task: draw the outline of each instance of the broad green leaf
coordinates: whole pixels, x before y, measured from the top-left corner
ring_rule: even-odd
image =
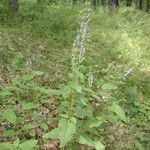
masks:
[[[25,125],[24,125],[22,129],[24,130],[28,130],[36,128],[37,126],[30,123],[29,123]]]
[[[73,81],[71,87],[79,93],[82,93],[82,88],[78,83],[74,82]]]
[[[3,136],[6,137],[11,137],[16,136],[20,133],[18,131],[14,130],[4,130],[3,132]]]
[[[75,109],[74,107],[74,112],[75,116],[79,118],[83,118],[89,115],[88,114],[88,113],[86,109],[81,107],[76,107]]]
[[[27,102],[24,101],[20,102],[20,103],[23,108],[23,109],[27,110],[36,108],[40,105],[39,104],[35,104],[31,102]]]
[[[36,140],[29,140],[27,141],[26,141],[20,144],[19,146],[19,150],[33,150],[37,144],[38,141]]]
[[[2,142],[4,143],[0,143],[0,149],[3,150],[13,150],[12,144],[10,143]]]
[[[48,132],[45,134],[43,136],[44,139],[59,139],[59,134],[60,130],[59,132],[60,128],[56,128],[52,130],[53,131]]]
[[[102,90],[116,90],[118,88],[116,84],[112,83],[106,83],[102,85]]]
[[[80,100],[82,104],[86,106],[88,102],[88,100],[86,98],[82,97],[78,100]]]
[[[63,98],[65,99],[69,98],[69,97],[71,93],[71,87],[70,86],[66,86],[64,87],[63,87],[61,91],[62,93]]]
[[[32,75],[24,75],[23,77],[22,75],[22,80],[27,81],[29,81],[33,79],[35,77]]]
[[[47,133],[42,137],[46,139],[52,138],[50,139],[59,139],[60,141],[60,146],[63,147],[71,140],[76,130],[76,126],[75,121],[71,122],[73,121],[67,119],[64,119],[60,120],[58,128],[55,129],[50,132]]]
[[[13,148],[16,149],[18,148],[20,141],[18,137],[13,143]]]
[[[105,148],[105,146],[99,141],[94,141],[92,142],[93,148],[94,146],[96,150],[104,150]]]
[[[62,91],[54,89],[48,89],[42,88],[38,88],[39,91],[44,94],[49,95],[61,95],[62,93]]]
[[[127,122],[127,118],[126,118],[124,110],[117,104],[115,102],[113,103],[111,108],[113,112],[114,112],[125,122]]]
[[[88,119],[85,123],[85,125],[89,128],[99,127],[103,122],[98,120],[95,118],[90,118],[92,119]]]
[[[82,144],[92,146],[92,143],[90,139],[86,139],[86,138],[80,135],[79,139],[79,143]]]
[[[40,127],[44,129],[44,130],[48,130],[48,125],[44,123],[40,124]]]
[[[10,109],[6,109],[3,113],[3,116],[5,119],[13,124],[16,124],[17,123],[17,119],[14,111]]]
[[[79,143],[82,144],[83,144],[94,147],[96,150],[104,150],[105,148],[105,146],[99,141],[94,141],[86,137],[86,138],[80,135],[79,139]]]

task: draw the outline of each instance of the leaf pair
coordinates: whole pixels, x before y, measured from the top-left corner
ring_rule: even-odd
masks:
[[[36,140],[29,140],[22,143],[21,144],[19,139],[16,139],[13,143],[13,144],[5,142],[4,143],[0,143],[0,148],[3,150],[33,150],[37,144],[38,141]]]
[[[70,142],[72,138],[76,131],[76,120],[73,116],[71,119],[61,119],[59,122],[58,128],[55,129],[47,133],[42,137],[45,139],[59,139],[60,141],[60,146],[62,147],[66,146],[68,142]]]

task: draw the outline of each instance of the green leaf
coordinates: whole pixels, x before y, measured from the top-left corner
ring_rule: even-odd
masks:
[[[89,128],[99,127],[103,122],[104,121],[100,121],[95,118],[90,118],[92,119],[89,119],[85,122],[85,126]]]
[[[136,148],[139,150],[145,150],[145,149],[141,143],[137,140],[136,139],[135,144]]]
[[[63,147],[71,140],[76,130],[76,121],[71,122],[73,121],[71,121],[72,119],[71,117],[71,120],[69,119],[70,120],[66,119],[63,119],[59,121],[59,125],[58,128],[55,129],[50,132],[47,133],[42,137],[46,139],[52,138],[50,139],[59,139],[60,141],[60,146]]]
[[[26,141],[20,144],[19,146],[19,150],[33,150],[37,144],[38,141],[36,140],[29,140],[27,141]]]
[[[74,112],[75,116],[79,118],[83,118],[87,116],[88,116],[87,110],[84,108],[80,107],[76,107],[75,109],[74,107]]]
[[[12,144],[10,143],[2,142],[4,143],[0,143],[0,149],[3,150],[13,150]]]
[[[33,79],[35,77],[32,75],[24,75],[23,77],[22,75],[22,80],[27,81],[29,81]]]
[[[83,144],[94,147],[96,150],[104,150],[105,146],[99,141],[93,141],[90,139],[86,137],[86,138],[80,135],[79,139],[79,143],[82,144]]]
[[[11,92],[7,90],[2,90],[4,91],[0,92],[0,96],[4,97],[12,95],[12,93]]]
[[[36,103],[22,101],[21,103],[20,101],[21,107],[22,105],[23,109],[27,110],[36,108],[40,105],[38,104],[34,104]]]
[[[125,122],[127,122],[127,118],[126,118],[124,110],[117,104],[115,102],[113,103],[111,108],[113,112],[114,112]]]
[[[48,130],[48,125],[44,123],[40,124],[40,127],[44,129],[44,130]]]
[[[33,74],[39,76],[43,75],[45,73],[41,71],[33,71]]]
[[[52,130],[53,131],[48,132],[45,134],[43,136],[44,139],[59,139],[59,134],[60,130],[59,132],[60,128],[56,128]]]
[[[48,95],[61,95],[62,93],[62,91],[54,89],[49,89],[39,88],[38,90],[42,93]]]
[[[71,82],[71,85],[72,89],[76,90],[78,93],[82,93],[82,88],[79,84],[75,82]]]
[[[104,150],[105,148],[105,146],[99,141],[94,141],[92,142],[93,146],[93,148],[94,146],[96,150]]]
[[[20,141],[18,137],[13,143],[13,146],[16,150],[18,148]]]
[[[29,123],[25,125],[24,125],[22,129],[24,130],[28,130],[36,128],[37,126],[30,123]]]
[[[86,106],[88,102],[88,100],[84,97],[82,97],[78,100],[80,100],[82,104]]]
[[[18,135],[20,133],[18,131],[14,130],[4,130],[3,132],[3,136],[6,137],[13,137]]]
[[[14,111],[10,109],[6,109],[3,114],[3,117],[8,121],[15,125],[17,123],[17,119]]]
[[[63,87],[61,91],[62,91],[62,95],[64,99],[66,99],[70,96],[71,92],[71,87],[70,86],[66,86],[64,87]]]
[[[102,90],[116,90],[118,88],[116,84],[112,83],[106,83],[102,85]]]

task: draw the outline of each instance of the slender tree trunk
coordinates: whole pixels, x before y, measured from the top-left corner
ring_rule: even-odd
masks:
[[[18,0],[10,0],[10,9],[12,14],[14,15],[18,12],[19,8]]]
[[[149,14],[150,10],[150,0],[147,0],[147,11]]]
[[[139,0],[139,8],[141,11],[143,7],[143,3],[142,0]]]
[[[132,0],[127,0],[126,7],[131,7]]]
[[[74,6],[77,2],[77,0],[74,0],[72,2]]]
[[[92,2],[94,9],[96,9],[97,1],[98,0],[92,0]]]
[[[102,6],[105,6],[105,0],[101,0]]]
[[[109,4],[111,7],[112,8],[117,8],[119,5],[119,0],[109,0]]]

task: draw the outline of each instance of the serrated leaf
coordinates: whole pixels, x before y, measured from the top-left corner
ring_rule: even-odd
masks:
[[[4,143],[0,143],[0,149],[3,150],[13,150],[12,144],[10,143],[2,142]]]
[[[6,109],[3,113],[3,117],[8,121],[15,125],[17,123],[17,119],[14,111],[10,109]]]
[[[102,90],[116,90],[118,88],[116,84],[112,83],[106,83],[102,85]]]
[[[125,122],[127,122],[127,118],[126,118],[124,110],[117,104],[115,103],[113,103],[111,108],[113,112],[114,112]]]
[[[46,139],[52,138],[50,139],[59,139],[60,141],[60,146],[63,147],[72,139],[74,132],[75,134],[76,129],[76,125],[75,123],[70,121],[71,120],[65,119],[61,119],[63,120],[60,120],[58,128],[55,129],[50,132],[47,133],[42,137]]]
[[[82,144],[83,144],[94,147],[96,150],[104,150],[105,146],[99,141],[94,141],[86,137],[86,138],[80,135],[79,139],[79,143]]]
[[[38,104],[34,104],[36,103],[22,101],[21,103],[20,101],[21,107],[22,105],[23,109],[27,110],[36,108],[40,105]]]
[[[87,116],[88,116],[87,110],[84,108],[80,107],[76,107],[75,109],[74,107],[74,112],[75,116],[79,118],[83,118]]]
[[[37,144],[38,141],[36,140],[29,140],[27,141],[26,141],[20,144],[19,146],[19,150],[33,150]]]

